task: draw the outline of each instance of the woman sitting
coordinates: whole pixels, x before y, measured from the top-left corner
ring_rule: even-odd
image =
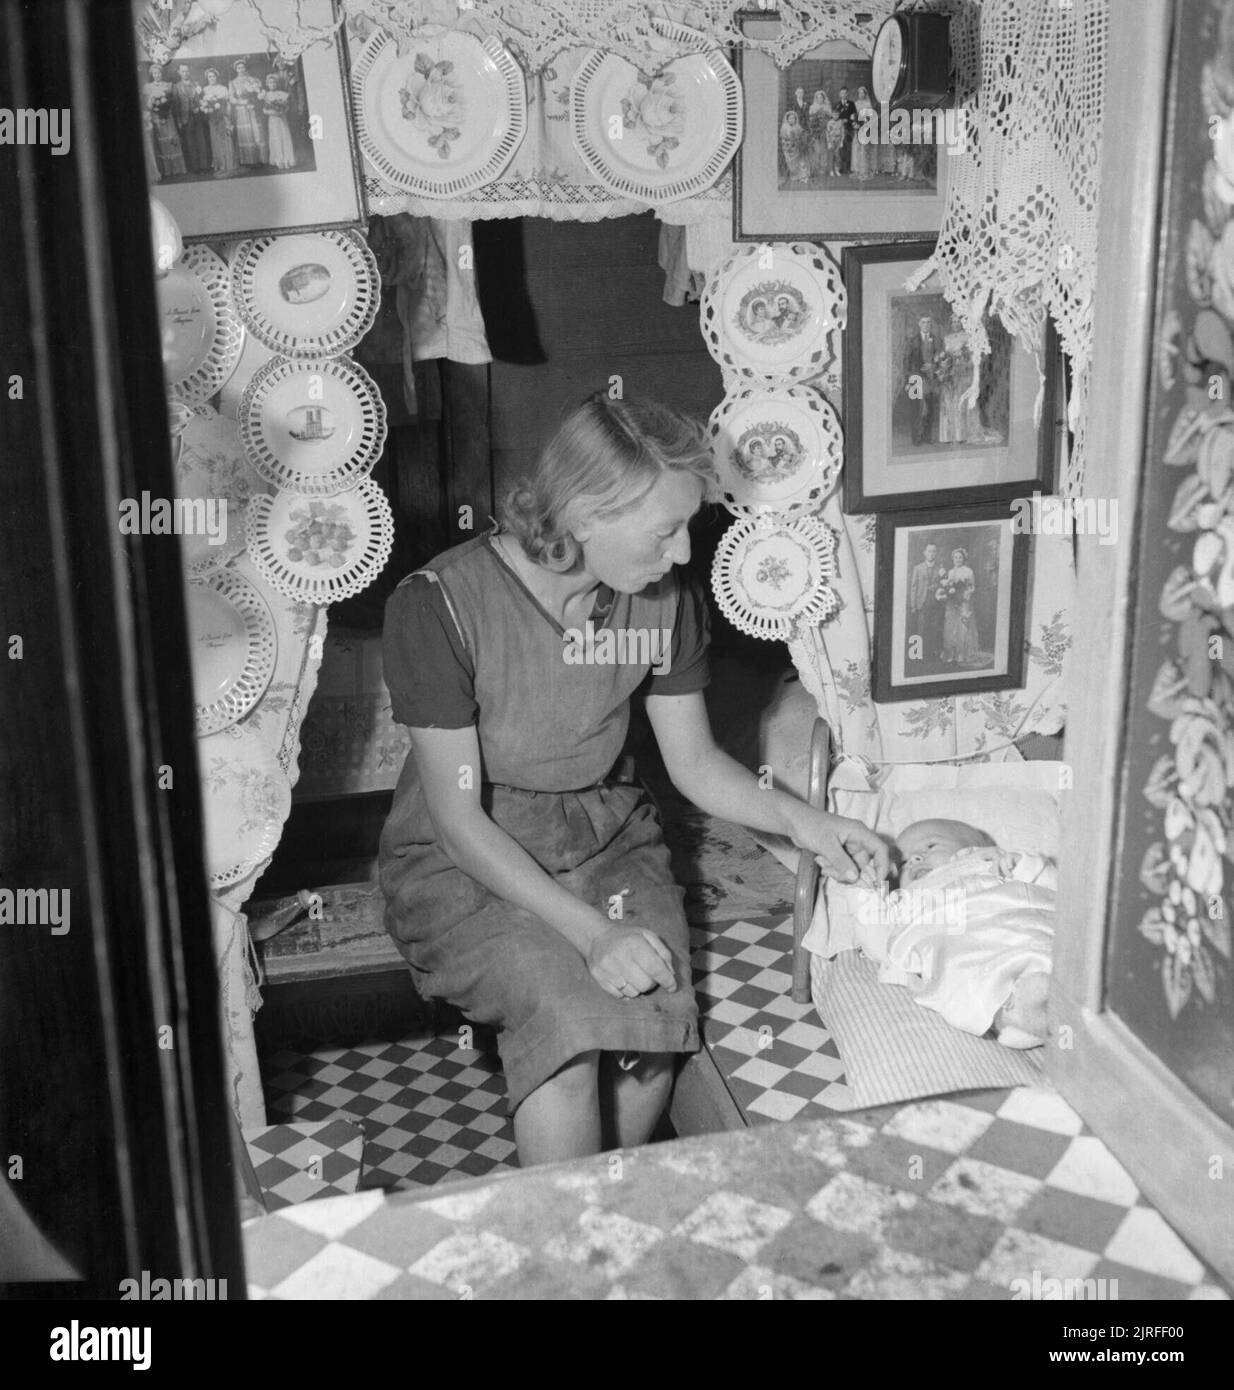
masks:
[[[632,695],[639,693],[673,784],[705,812],[750,826],[785,833],[844,881],[889,871],[888,848],[865,826],[812,808],[784,791],[768,789],[715,745],[705,711],[708,633],[705,597],[684,567],[690,556],[689,524],[713,479],[709,450],[698,427],[660,404],[594,395],[571,413],[545,449],[535,474],[507,500],[504,523],[447,551],[402,582],[387,605],[383,661],[396,719],[409,726],[412,745],[381,841],[380,870],[390,929],[424,997],[451,1001],[471,1020],[495,1027],[523,1166],[646,1142],[667,1102],[675,1055],[699,1048],[697,1013],[691,990],[687,926],[655,806],[621,763]]]

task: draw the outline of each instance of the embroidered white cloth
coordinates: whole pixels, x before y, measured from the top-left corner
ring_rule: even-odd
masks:
[[[1038,341],[1047,316],[1053,320],[1074,375],[1068,418],[1076,441],[1062,467],[1059,490],[1065,496],[1083,496],[1086,423],[1097,263],[1097,220],[1108,0],[986,0],[953,13],[952,42],[960,85],[956,101],[968,110],[965,148],[952,162],[943,222],[935,255],[921,271],[921,279],[937,270],[946,293],[975,345],[975,375],[986,347],[985,316],[991,311],[1031,349]],[[979,86],[973,90],[970,76],[980,73]]]

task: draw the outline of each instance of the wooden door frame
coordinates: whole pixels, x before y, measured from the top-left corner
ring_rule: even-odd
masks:
[[[1060,861],[1060,917],[1051,1005],[1055,1032],[1046,1068],[1060,1090],[1111,1149],[1170,1223],[1228,1279],[1234,1279],[1234,1133],[1115,1016],[1105,1010],[1105,965],[1110,906],[1119,851],[1120,810],[1125,798],[1139,795],[1123,776],[1123,749],[1131,651],[1138,509],[1143,469],[1161,465],[1145,458],[1149,404],[1148,385],[1156,368],[1154,321],[1160,253],[1158,224],[1166,195],[1164,153],[1171,117],[1167,102],[1175,11],[1172,0],[1139,0],[1133,22],[1111,23],[1104,119],[1097,292],[1086,496],[1116,499],[1122,524],[1120,544],[1103,546],[1094,535],[1077,538],[1081,601],[1073,618],[1075,672],[1065,743],[1075,788],[1063,796],[1062,844],[1082,847]],[[1214,1156],[1223,1157],[1227,1179],[1214,1182],[1210,1165]]]
[[[63,935],[9,924],[0,929],[0,1167],[7,1215],[36,1234],[17,1261],[10,1243],[7,1295],[119,1298],[122,1279],[226,1278],[233,1299],[245,1293],[229,1126],[218,982],[205,871],[182,566],[176,537],[120,534],[119,503],[125,498],[174,497],[137,87],[137,63],[128,7],[103,0],[0,0],[0,102],[12,109],[69,110],[70,147],[60,155],[40,145],[0,147],[0,453],[0,711],[6,744],[0,757],[0,884],[71,889],[71,929]],[[68,1260],[74,1279],[49,1257],[48,1245]],[[13,659],[13,633],[23,636],[23,658]]]

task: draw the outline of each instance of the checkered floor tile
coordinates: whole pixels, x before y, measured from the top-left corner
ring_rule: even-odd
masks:
[[[361,1188],[433,1184],[447,1178],[475,1177],[515,1165],[512,1125],[504,1112],[504,1082],[492,1040],[477,1031],[472,1048],[460,1048],[458,1035],[407,1037],[396,1042],[380,1041],[349,1047],[322,1047],[306,1053],[279,1052],[262,1060],[268,1109],[272,1119],[309,1120],[343,1117],[360,1125],[365,1137]]]
[[[264,1196],[266,1210],[272,1211],[300,1202],[356,1192],[361,1166],[361,1156],[364,1137],[361,1128],[347,1120],[337,1118],[321,1123],[281,1123],[244,1131],[244,1139]]]
[[[255,1298],[336,1298],[1003,1299],[1112,1298],[1124,1300],[1227,1299],[1229,1293],[1139,1193],[1127,1174],[1053,1091],[1019,1090],[896,1106],[891,1115],[846,1115],[659,1144],[622,1155],[618,1172],[610,1154],[476,1183],[430,1198],[372,1193],[301,1206],[245,1227],[246,1263]]]
[[[792,919],[776,916],[692,927],[692,964],[705,1041],[739,1107],[751,1124],[798,1118],[819,1118],[836,1109],[849,1109],[841,1059],[829,1032],[822,1025],[812,1003],[796,1004],[791,1001]]]

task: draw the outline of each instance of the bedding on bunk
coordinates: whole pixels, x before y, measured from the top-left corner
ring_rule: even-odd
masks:
[[[843,1061],[852,1105],[856,1108],[966,1090],[1042,1083],[1037,1052],[1019,1052],[953,1025],[944,1015],[920,1004],[914,989],[880,980],[880,965],[859,951],[871,891],[825,879],[804,944],[811,952],[811,993],[820,1016],[832,1034]],[[881,769],[873,776],[854,761],[840,764],[832,777],[831,802],[837,812],[858,818],[892,840],[914,822],[931,819],[959,820],[986,832],[999,847],[1041,860],[1056,857],[1059,833],[1058,789],[1065,784],[1063,763],[1011,761],[956,765],[912,765]],[[1042,938],[1033,947],[1046,949]]]

